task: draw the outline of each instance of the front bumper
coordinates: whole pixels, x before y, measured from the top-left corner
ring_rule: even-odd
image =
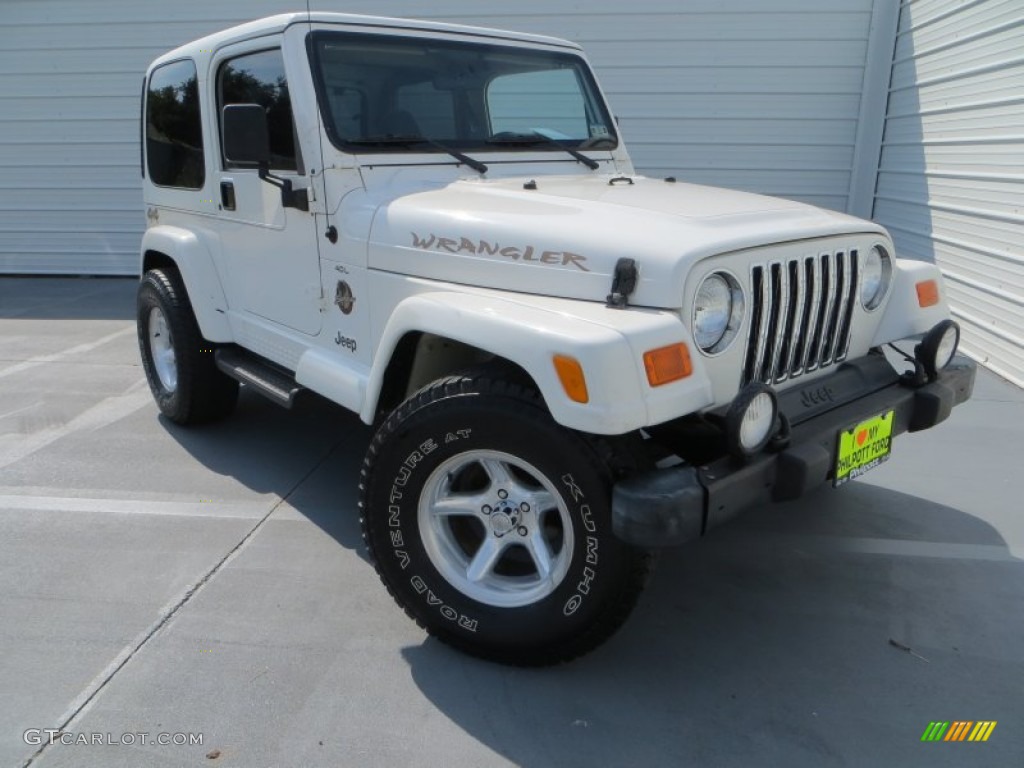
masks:
[[[660,547],[684,543],[727,521],[747,507],[798,498],[834,476],[839,432],[875,415],[894,409],[893,436],[904,432],[925,430],[945,420],[955,406],[970,398],[976,374],[976,363],[960,355],[932,382],[915,388],[903,383],[882,355],[872,355],[840,366],[830,377],[816,379],[804,387],[795,387],[779,394],[779,407],[791,424],[791,437],[783,449],[759,454],[743,464],[728,456],[697,466],[685,465],[639,473],[616,484],[613,494],[613,527],[618,538],[641,547]]]

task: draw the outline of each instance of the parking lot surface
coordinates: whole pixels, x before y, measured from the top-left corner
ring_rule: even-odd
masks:
[[[134,331],[133,279],[0,279],[0,766],[226,766],[249,768],[399,766],[1024,766],[1024,392],[982,370],[973,398],[937,429],[898,438],[890,462],[838,491],[825,488],[798,502],[757,509],[695,544],[665,552],[635,615],[611,642],[584,659],[554,669],[515,670],[467,658],[426,637],[391,601],[364,557],[356,510],[358,469],[371,432],[356,417],[311,396],[290,413],[245,391],[233,418],[211,427],[184,430],[160,417],[143,378]],[[997,721],[987,743],[921,742],[930,721]]]

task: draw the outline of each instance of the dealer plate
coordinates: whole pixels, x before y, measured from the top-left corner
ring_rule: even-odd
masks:
[[[882,414],[861,422],[851,428],[839,433],[837,455],[833,485],[837,487],[852,479],[856,478],[884,462],[890,457],[891,451],[894,411],[890,410]]]

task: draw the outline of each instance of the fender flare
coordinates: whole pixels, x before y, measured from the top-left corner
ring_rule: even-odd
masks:
[[[531,303],[528,298],[514,299],[481,294],[440,291],[413,296],[402,301],[391,314],[378,343],[360,416],[368,424],[374,417],[387,368],[400,340],[409,332],[425,332],[466,344],[510,360],[531,375],[555,421],[566,427],[596,434],[620,435],[665,419],[663,403],[669,400],[679,416],[711,403],[710,384],[701,368],[688,378],[654,391],[647,382],[642,360],[643,351],[689,339],[677,315],[665,312],[628,312],[609,310],[589,302]],[[574,403],[565,393],[551,359],[558,353],[577,358],[586,375],[589,403]]]
[[[872,346],[876,346],[924,334],[942,320],[951,316],[940,269],[931,263],[909,259],[896,259],[893,263],[893,283],[882,320],[877,329]],[[918,282],[935,279],[939,286],[939,300],[937,304],[924,308],[920,308],[916,288]]]
[[[209,248],[194,232],[170,225],[159,225],[148,228],[143,235],[141,246],[140,271],[148,252],[153,251],[163,254],[174,261],[185,285],[202,336],[209,341],[224,343],[233,341],[233,336],[227,316],[228,303]]]

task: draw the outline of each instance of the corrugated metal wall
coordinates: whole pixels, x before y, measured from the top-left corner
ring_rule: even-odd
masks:
[[[0,272],[127,274],[137,271],[138,246],[144,225],[139,169],[138,120],[142,76],[148,62],[161,52],[209,31],[256,16],[279,11],[289,3],[259,1],[213,3],[112,0],[0,0],[0,199]]]
[[[892,231],[901,254],[934,261],[942,268],[954,312],[963,329],[963,349],[994,370],[1024,387],[1024,3],[1019,0],[919,0],[902,5],[873,216]]]
[[[635,0],[629,3],[523,0],[513,3],[483,3],[478,0],[438,0],[427,5],[410,0],[312,0],[314,9],[430,18],[550,34],[579,41],[588,48],[640,170],[790,197],[839,209],[847,205],[873,0],[754,0],[687,0]],[[137,116],[141,74],[151,58],[183,42],[241,21],[304,6],[297,0],[0,0],[0,216],[0,272],[131,273],[137,268],[135,250],[143,227],[138,176]]]

